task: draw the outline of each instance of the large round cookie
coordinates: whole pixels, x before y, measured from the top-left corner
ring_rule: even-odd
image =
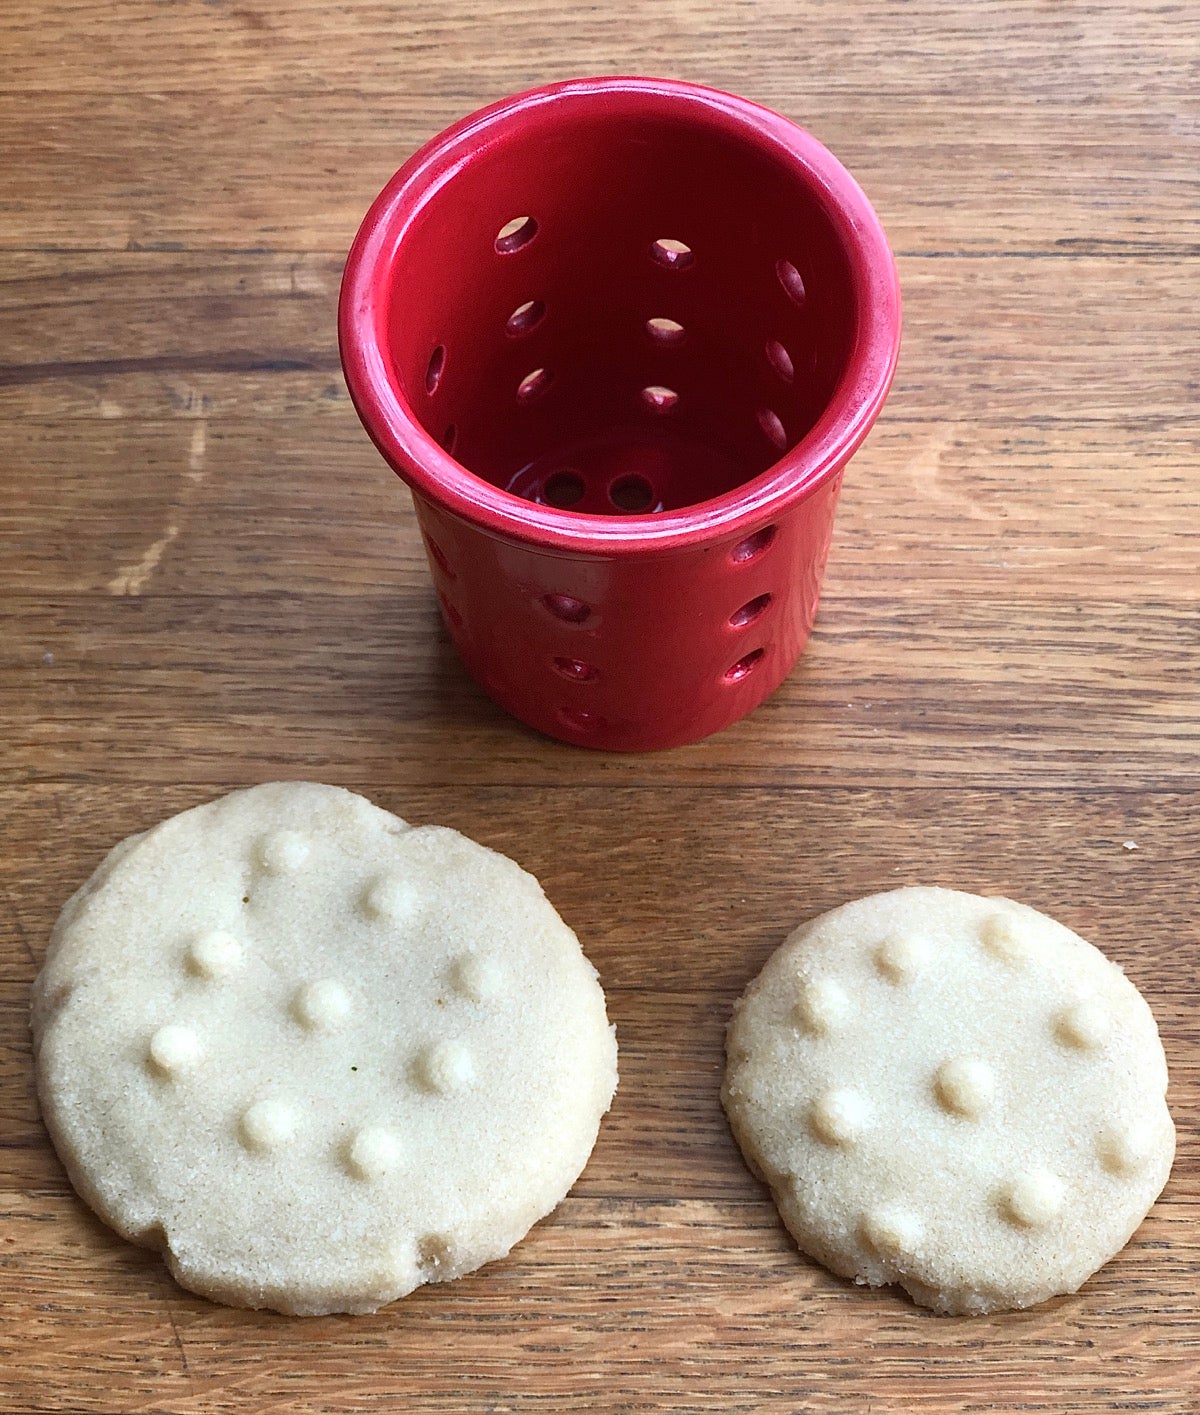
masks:
[[[40,1098],[47,1125],[78,1191],[120,1234],[161,1249],[181,1284],[215,1300],[300,1314],[371,1311],[427,1281],[449,1280],[503,1254],[563,1198],[587,1161],[616,1084],[616,1047],[596,973],[534,879],[509,860],[445,828],[413,828],[348,791],[307,783],[278,783],[241,791],[184,813],[116,847],[64,909],[35,989],[33,1023]]]
[[[899,1283],[920,1303],[949,1314],[1023,1307],[1075,1289],[1126,1243],[1164,1186],[1174,1153],[1174,1130],[1165,1102],[1167,1069],[1154,1020],[1144,1000],[1115,964],[1067,928],[1015,902],[932,888],[906,888],[857,900],[802,926],[778,949],[738,1003],[728,1033],[724,1104],[747,1161],[770,1185],[782,1216],[801,1249],[843,1276],[874,1285]]]

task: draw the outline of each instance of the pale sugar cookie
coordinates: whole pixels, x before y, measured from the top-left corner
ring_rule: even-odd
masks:
[[[728,1032],[723,1103],[746,1160],[767,1183],[799,1247],[837,1273],[871,1285],[900,1284],[921,1304],[946,1313],[974,1314],[1026,1306],[1076,1289],[1127,1242],[1166,1183],[1174,1152],[1174,1128],[1166,1106],[1167,1068],[1154,1020],[1145,1001],[1116,965],[1063,925],[1012,901],[932,888],[907,888],[854,901],[801,927],[777,950],[737,1004]]]
[[[514,863],[448,829],[412,827],[348,791],[306,783],[278,783],[241,791],[184,813],[116,847],[64,909],[35,989],[33,1022],[39,1089],[45,1121],[78,1191],[103,1218],[124,1236],[159,1249],[182,1285],[219,1301],[302,1314],[372,1311],[424,1282],[452,1279],[502,1255],[561,1200],[584,1167],[616,1086],[616,1046],[595,972],[533,878]]]

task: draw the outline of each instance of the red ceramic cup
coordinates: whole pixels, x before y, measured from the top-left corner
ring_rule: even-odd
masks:
[[[878,414],[891,382],[899,347],[900,307],[895,267],[881,225],[854,179],[818,141],[782,117],[737,97],[671,80],[608,78],[559,83],[490,106],[438,136],[404,164],[370,209],[350,251],[341,294],[339,330],[344,371],[358,413],[379,450],[411,488],[447,627],[466,666],[495,700],[533,728],[573,743],[616,750],[655,750],[703,738],[747,714],[782,681],[800,654],[813,622],[842,472]]]

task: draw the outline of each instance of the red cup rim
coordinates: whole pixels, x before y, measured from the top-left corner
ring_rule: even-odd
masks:
[[[457,122],[418,150],[394,175],[367,212],[349,253],[340,292],[338,324],[342,365],[352,400],[377,449],[414,491],[486,530],[548,549],[607,555],[673,548],[753,529],[807,496],[841,470],[866,437],[890,389],[900,345],[900,295],[894,261],[881,224],[857,182],[832,153],[792,121],[746,99],[683,81],[633,77],[601,77],[553,83],[495,103]],[[832,399],[811,431],[765,472],[716,498],[673,510],[616,517],[569,512],[527,501],[482,479],[454,460],[420,424],[390,376],[391,361],[383,346],[394,259],[409,227],[425,205],[494,132],[522,114],[549,103],[590,103],[602,97],[606,105],[622,98],[644,112],[647,102],[675,116],[690,108],[690,117],[764,149],[818,193],[846,248],[860,316],[856,343]]]

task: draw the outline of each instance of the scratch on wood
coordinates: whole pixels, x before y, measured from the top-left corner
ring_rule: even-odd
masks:
[[[194,1394],[194,1383],[188,1360],[170,1300],[164,1294],[163,1301],[166,1308],[175,1344],[180,1357],[182,1372],[187,1379],[190,1387]]]
[[[167,548],[178,535],[178,525],[173,522],[168,525],[164,534],[151,544],[139,560],[128,566],[121,568],[108,584],[109,591],[114,595],[136,596],[142,592],[161,560]]]
[[[194,424],[189,452],[189,461],[188,474],[193,481],[201,481],[204,475],[207,439],[207,419],[198,419]]]
[[[167,549],[187,525],[196,495],[196,488],[205,480],[208,419],[199,417],[194,423],[191,434],[187,465],[183,472],[187,480],[172,510],[172,515],[162,535],[152,543],[138,560],[120,568],[108,583],[109,593],[120,596],[135,596],[142,593],[161,561]]]

